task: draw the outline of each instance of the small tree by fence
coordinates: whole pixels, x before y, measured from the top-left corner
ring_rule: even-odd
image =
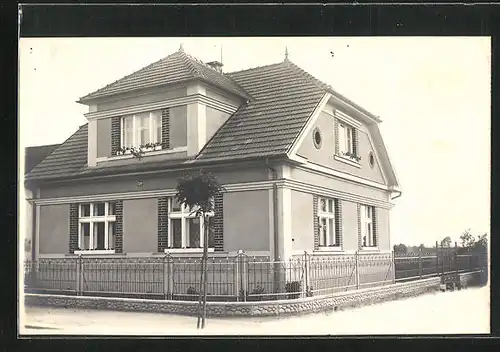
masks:
[[[223,187],[214,176],[201,170],[200,172],[187,175],[179,180],[177,185],[175,197],[181,205],[185,206],[198,216],[202,217],[204,226],[203,241],[203,254],[201,262],[202,268],[200,282],[201,289],[199,294],[198,315],[197,327],[200,328],[200,319],[202,330],[205,326],[207,291],[206,293],[207,284],[207,269],[209,232],[214,230],[210,228],[209,214],[215,211],[214,202],[214,198],[223,191]]]

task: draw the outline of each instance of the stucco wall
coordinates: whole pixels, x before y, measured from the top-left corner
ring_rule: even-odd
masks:
[[[69,204],[63,204],[61,205],[46,205],[40,207],[39,230],[39,254],[65,254],[69,253]]]
[[[352,202],[342,201],[342,218],[343,240],[343,250],[348,251],[354,251],[358,250],[358,232],[357,209],[357,204]]]
[[[107,157],[111,155],[111,118],[107,118],[105,119],[101,119],[97,121],[97,157]]]
[[[369,164],[369,153],[373,151],[374,147],[369,140],[366,128],[358,129],[359,151],[361,169],[334,159],[335,151],[334,126],[334,117],[323,112],[318,118],[314,126],[309,133],[298,150],[298,154],[309,159],[312,162],[354,175],[376,182],[383,184],[384,182],[380,167],[375,158],[375,164],[372,169]],[[319,128],[322,136],[322,143],[320,149],[316,148],[313,141],[313,134],[316,128]]]
[[[177,98],[181,97],[186,96],[187,92],[186,87],[179,88],[159,91],[156,89],[153,91],[144,91],[141,95],[137,95],[137,92],[133,92],[133,94],[123,94],[113,99],[113,101],[104,102],[97,104],[97,111],[101,111],[114,109],[124,107],[148,103],[157,102],[169,99]]]
[[[308,251],[310,254],[314,248],[314,238],[313,215],[313,195],[307,193],[291,190],[292,208],[292,231],[291,235],[292,239],[292,249],[294,252],[299,251]]]
[[[237,106],[241,105],[242,99],[238,97],[237,97],[232,94],[225,92],[223,93],[211,87],[206,87],[206,96],[209,97],[213,98],[221,102],[232,105]]]
[[[379,249],[388,251],[391,250],[390,237],[390,224],[389,220],[390,210],[386,209],[377,208],[376,213],[377,211],[378,234],[379,244]]]
[[[157,238],[158,228],[158,202],[157,198],[147,198],[149,199],[123,200],[123,252],[128,253],[148,253],[157,252],[158,242]]]
[[[240,249],[247,251],[264,251],[270,249],[269,214],[269,194],[267,190],[252,191],[232,192],[224,194],[223,214],[224,238],[224,251],[236,251]]]
[[[133,192],[138,191],[174,189],[177,184],[177,180],[181,175],[180,171],[167,175],[141,176],[137,176],[125,178],[118,177],[97,179],[91,180],[85,182],[77,181],[70,183],[49,186],[40,190],[41,198],[63,197],[112,193]],[[220,170],[211,170],[218,178],[221,183],[226,184],[267,180],[267,171],[264,167],[254,168],[243,168],[236,170],[232,169]],[[142,187],[137,186],[137,181],[143,181]]]
[[[387,201],[387,191],[382,190],[360,184],[357,184],[340,179],[333,176],[324,175],[310,172],[306,170],[295,168],[291,168],[291,178],[297,180],[305,182],[310,184],[328,188],[330,189],[361,196],[377,200]]]
[[[183,105],[170,108],[170,129],[169,127],[170,135],[170,147],[173,148],[178,147],[187,146],[187,106]]]
[[[211,138],[220,127],[230,116],[230,114],[223,112],[213,108],[206,106],[206,136],[207,142]]]

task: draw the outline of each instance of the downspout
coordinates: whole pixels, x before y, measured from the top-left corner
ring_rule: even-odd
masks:
[[[277,173],[275,169],[270,166],[268,158],[266,158],[265,163],[268,168],[272,173],[272,180],[274,180],[273,185],[273,233],[274,247],[274,251],[273,255],[274,257],[274,261],[277,261],[279,257],[279,251],[278,244],[279,240],[278,231],[278,198],[277,181],[276,183],[277,177]]]

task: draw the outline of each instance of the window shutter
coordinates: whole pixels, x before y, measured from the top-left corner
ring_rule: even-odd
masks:
[[[111,152],[112,156],[117,155],[118,150],[121,148],[121,122],[122,118],[120,117],[114,117],[112,118],[111,127]]]
[[[164,252],[164,249],[168,248],[168,197],[159,197],[158,200],[158,252]]]
[[[224,251],[223,238],[223,193],[218,193],[214,198],[214,211],[215,213],[213,219],[213,243],[215,251]],[[210,238],[209,243],[210,245]]]
[[[313,232],[314,240],[314,248],[315,250],[319,249],[320,237],[319,219],[318,216],[318,196],[314,195],[313,198],[313,228],[314,234]]]
[[[346,139],[345,132],[345,128],[341,126],[343,125],[338,124],[338,141],[339,145],[338,150],[340,156],[341,154],[341,153],[346,151],[345,149]]]
[[[78,249],[78,229],[79,225],[78,212],[78,204],[76,203],[72,203],[71,205],[70,203],[69,222],[69,253],[73,255],[74,251]]]
[[[115,233],[114,237],[115,241],[115,253],[122,253],[123,251],[123,200],[119,200],[115,202],[115,219],[116,217],[115,226]]]
[[[339,155],[339,127],[338,120],[336,119],[334,119],[334,136],[335,150],[335,154],[338,155]]]
[[[335,199],[335,232],[336,240],[335,238],[336,243],[340,246],[342,246],[342,204],[341,200],[337,199]]]
[[[359,151],[358,136],[358,130],[354,128],[352,129],[353,147],[353,153],[355,156],[359,156],[358,151]]]
[[[170,109],[166,109],[162,111],[162,116],[161,120],[162,126],[162,149],[170,149]]]
[[[377,210],[374,206],[372,209],[372,222],[373,240],[373,246],[378,246],[378,231],[377,214]]]

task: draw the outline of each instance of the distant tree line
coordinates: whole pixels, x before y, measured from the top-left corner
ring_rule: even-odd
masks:
[[[472,250],[487,250],[487,233],[482,235],[474,236],[471,233],[469,228],[461,234],[460,239],[460,245],[458,248],[458,252],[464,252]],[[412,253],[417,252],[420,250],[423,252],[432,252],[436,251],[436,247],[426,247],[423,243],[418,246],[411,246],[401,243],[393,245],[393,249],[395,253]],[[446,248],[452,248],[452,241],[450,237],[446,236],[437,244],[441,247]]]

